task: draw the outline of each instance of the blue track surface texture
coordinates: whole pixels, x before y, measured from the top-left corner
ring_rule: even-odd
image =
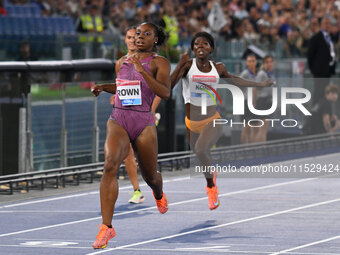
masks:
[[[0,254],[36,255],[53,254],[117,254],[121,255],[134,254],[149,254],[153,255],[164,254],[284,254],[340,254],[340,187],[339,176],[328,178],[285,179],[279,178],[218,178],[217,183],[219,188],[221,204],[219,208],[213,211],[209,211],[205,189],[205,182],[203,178],[191,178],[187,176],[164,178],[164,190],[170,200],[169,211],[163,215],[158,212],[150,189],[144,183],[141,187],[147,199],[140,205],[132,205],[126,203],[131,195],[131,186],[121,186],[117,202],[113,225],[117,233],[116,237],[110,241],[107,248],[103,250],[93,250],[91,246],[98,232],[97,225],[101,223],[99,195],[98,190],[29,200],[12,203],[0,203]],[[339,159],[339,154],[334,154],[335,158]]]

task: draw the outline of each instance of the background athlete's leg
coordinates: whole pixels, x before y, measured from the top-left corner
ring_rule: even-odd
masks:
[[[157,170],[158,147],[157,134],[155,126],[147,126],[138,137],[133,144],[136,148],[138,161],[142,176],[145,181],[150,187],[153,190],[155,198],[159,200],[162,198],[163,191],[162,188],[162,176]]]
[[[251,143],[251,127],[247,124],[242,128],[241,135],[241,144],[246,144]]]
[[[195,144],[195,153],[197,156],[201,166],[206,167],[210,166],[211,164],[210,150],[212,146],[216,144],[222,133],[222,128],[219,124],[215,127],[213,127],[213,123],[212,122],[207,124],[201,132]],[[207,186],[210,188],[214,186],[213,179],[213,174],[206,170],[205,175],[207,182]],[[204,168],[207,169],[209,168]]]
[[[104,147],[105,159],[103,175],[101,181],[100,188],[100,192],[101,208],[103,224],[104,224],[110,227],[114,210],[114,206],[118,195],[118,184],[116,175],[122,161],[128,154],[130,141],[126,131],[112,119],[107,122],[107,133],[105,145]]]
[[[255,142],[265,142],[267,140],[267,136],[269,124],[269,122],[264,120],[264,119],[262,120],[264,124],[262,125],[264,126],[257,127],[253,129],[256,129],[255,138]]]
[[[136,163],[133,149],[131,145],[130,143],[130,145],[129,152],[127,157],[126,157],[124,161],[127,174],[128,174],[129,178],[134,190],[135,190],[139,189],[139,185],[137,171],[137,167]]]

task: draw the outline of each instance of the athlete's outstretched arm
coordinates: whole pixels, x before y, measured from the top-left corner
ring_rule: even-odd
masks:
[[[269,80],[260,83],[248,80],[243,79],[237,76],[234,76],[229,73],[226,69],[225,65],[222,63],[216,63],[215,66],[220,76],[220,78],[227,78],[230,83],[237,86],[246,87],[265,87],[273,85],[275,82],[271,80]]]
[[[96,97],[97,96],[103,91],[107,92],[108,93],[115,94],[116,90],[116,84],[114,83],[110,83],[108,84],[102,84],[93,86],[91,89],[92,95],[93,93]]]
[[[185,54],[181,55],[179,62],[174,70],[171,75],[171,89],[175,87],[175,86],[182,77],[186,75],[190,67],[192,62],[189,57],[188,53],[183,53]]]
[[[97,96],[102,92],[104,91],[108,93],[115,94],[116,92],[116,83],[107,83],[105,84],[99,84],[92,87],[91,88],[91,92],[96,96]],[[115,69],[116,75],[118,75],[120,68],[122,63],[125,58],[126,57],[122,57],[116,62]]]
[[[129,58],[129,62],[134,64],[135,69],[140,73],[148,84],[151,90],[157,95],[162,98],[166,100],[170,97],[170,63],[166,58],[158,56],[151,61],[150,66],[151,70],[155,70],[155,77],[147,72],[143,67],[136,55],[134,55]]]

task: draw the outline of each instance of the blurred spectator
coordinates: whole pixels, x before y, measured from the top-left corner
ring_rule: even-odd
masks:
[[[198,20],[199,14],[199,10],[195,7],[191,7],[191,10],[189,12],[189,23],[193,30],[193,34],[198,33],[200,29],[199,28],[199,24]]]
[[[178,21],[178,31],[180,40],[188,40],[190,37],[190,28],[188,18],[186,15],[181,14],[177,19]]]
[[[139,20],[142,22],[154,22],[157,20],[158,22],[158,14],[160,7],[157,3],[155,3],[151,0],[144,0],[141,5],[137,10],[139,16]],[[173,8],[173,5],[171,4],[167,4],[172,8]]]
[[[270,45],[270,49],[273,50],[275,49],[277,43],[281,42],[282,40],[279,35],[278,33],[279,29],[277,26],[272,26],[270,29],[270,40],[271,44]]]
[[[87,33],[92,34],[94,35],[85,36],[80,36],[79,38],[80,42],[87,42],[85,41],[93,42],[94,40],[94,36],[97,33],[102,33],[104,29],[104,26],[102,17],[100,13],[99,7],[96,5],[91,5],[89,10],[86,6],[83,11],[83,15],[81,15],[79,20],[78,23],[78,31],[82,33]],[[97,42],[102,42],[102,38],[101,36],[97,36]]]
[[[227,20],[226,15],[222,8],[220,3],[216,1],[214,2],[212,2],[209,6],[210,10],[208,11],[206,16],[205,15],[206,19],[205,25],[209,25],[209,29],[206,29],[215,35],[217,33],[226,25],[228,21]]]
[[[103,13],[103,8],[105,4],[106,0],[91,0],[90,3],[90,5],[96,5],[100,11],[101,10]]]
[[[19,57],[15,60],[18,61],[36,61],[39,59],[36,56],[32,55],[31,50],[30,43],[27,41],[22,41],[20,45],[20,47],[19,52],[20,50]]]
[[[314,35],[320,31],[320,28],[318,18],[312,18],[310,24],[310,26],[311,34]]]
[[[307,56],[308,61],[308,65],[314,77],[313,105],[315,105],[323,96],[326,87],[329,83],[330,78],[335,72],[335,62],[336,58],[334,45],[330,37],[329,32],[330,34],[331,24],[329,18],[323,18],[321,25],[321,31],[316,34],[311,38],[308,49]]]
[[[263,13],[262,18],[261,18],[257,21],[257,25],[260,26],[265,27],[269,27],[271,26],[271,22],[269,14],[266,12],[267,13]]]
[[[127,1],[125,6],[124,9],[124,13],[127,20],[130,20],[134,19],[135,16],[137,12],[136,6],[136,2],[134,1]]]
[[[227,0],[223,2],[223,0],[220,5],[222,8],[222,12],[223,12],[226,19],[231,18],[232,18],[232,13],[229,9],[229,4],[230,4]]]
[[[337,24],[336,22],[332,24],[330,31],[330,37],[333,43],[334,44],[335,44],[339,43],[340,37],[340,33],[339,24]]]
[[[285,56],[289,58],[296,57],[298,57],[300,52],[299,51],[297,44],[299,39],[299,34],[297,30],[293,29],[294,30],[289,30],[287,33],[287,40],[285,41],[284,48]]]
[[[259,28],[258,27],[257,22],[260,18],[260,14],[257,10],[256,7],[252,7],[250,10],[249,16],[249,20],[251,24],[252,24],[254,28],[257,33],[259,32]]]
[[[7,13],[6,9],[5,9],[3,4],[3,0],[1,0],[0,3],[0,16],[3,15],[7,15]]]
[[[256,7],[256,0],[249,0],[247,1],[246,2],[246,8],[247,12],[251,12],[249,11],[254,7]]]
[[[298,20],[297,27],[299,31],[303,31],[307,29],[308,29],[309,25],[307,14],[306,12],[303,12],[299,14]]]
[[[44,16],[50,16],[51,14],[51,5],[45,1],[41,0],[34,0],[32,1],[31,2],[31,3],[39,7],[41,15]]]
[[[76,18],[81,15],[80,10],[83,8],[81,0],[80,2],[77,0],[69,0],[66,5],[67,10],[72,17],[72,18],[76,19]]]
[[[338,98],[339,90],[338,86],[334,85],[328,85],[326,88],[321,100],[313,107],[312,112],[312,116],[308,117],[308,118],[303,128],[303,133],[306,135],[325,133],[334,133],[340,129],[340,122],[337,115],[335,113],[334,109],[334,105]]]
[[[248,92],[247,94],[248,89],[249,88],[245,87],[242,89],[244,96],[244,108],[245,110],[244,119],[246,123],[242,130],[241,135],[241,143],[243,144],[252,143],[254,140],[254,130],[255,128],[248,125],[248,121],[254,117],[254,116],[250,111],[248,107]],[[255,81],[256,79],[256,69],[257,61],[255,55],[248,55],[246,58],[246,64],[247,68],[240,74],[240,77],[247,80]],[[254,106],[256,102],[256,91],[257,90],[253,89],[253,100],[252,102]]]
[[[249,15],[246,9],[246,5],[245,1],[240,1],[238,4],[238,9],[235,13],[234,15],[236,18],[242,20],[240,19],[247,18]]]
[[[263,0],[257,0],[256,3],[256,4],[258,8],[262,13],[264,12],[268,12],[270,7],[269,3],[267,1]]]
[[[277,26],[278,28],[281,24],[281,22],[280,5],[271,5],[270,10],[270,12],[269,12],[271,16],[271,25],[273,26]]]
[[[301,56],[306,56],[311,36],[311,32],[308,28],[304,30],[303,29],[301,36],[299,37],[297,42],[296,45],[298,49]]]
[[[205,18],[200,18],[198,19],[199,23],[200,31],[202,32],[213,33],[213,32],[210,27],[207,19]]]
[[[268,54],[263,60],[263,64],[260,71],[256,74],[256,82],[263,82],[270,79],[270,80],[275,81],[276,79],[274,72],[274,58]],[[272,104],[272,87],[267,87],[265,88],[256,88],[256,110],[267,110],[271,108]],[[267,136],[269,124],[269,122],[264,120],[272,117],[269,115],[265,116],[257,116],[257,119],[261,119],[264,124],[260,127],[256,127],[254,131],[253,142],[263,142],[267,140]]]
[[[239,5],[239,1],[237,0],[231,0],[231,2],[229,6],[229,9],[234,13],[238,12],[240,10]]]
[[[315,0],[132,0],[126,1],[118,0],[11,0],[9,2],[15,4],[23,4],[30,3],[36,5],[40,8],[42,16],[71,16],[75,21],[79,32],[90,33],[95,31],[101,33],[101,29],[116,36],[123,36],[125,29],[129,26],[150,20],[158,25],[161,21],[169,34],[169,44],[183,46],[182,41],[187,41],[194,34],[200,31],[209,31],[214,28],[207,25],[207,21],[215,1],[220,1],[221,10],[228,23],[216,32],[227,40],[234,39],[245,44],[255,44],[265,51],[272,51],[280,57],[282,51],[286,57],[305,57],[307,44],[311,36],[320,31],[319,23],[326,14],[332,25],[329,33],[336,52],[340,49],[339,35],[340,21],[340,0],[325,1]],[[96,15],[92,17],[92,21],[87,17],[92,6],[97,6]],[[0,15],[7,14],[2,8],[0,0]],[[240,20],[244,24],[240,27]],[[284,51],[281,45],[285,45]]]
[[[231,22],[228,21],[228,22],[220,31],[219,35],[225,39],[227,41],[232,39],[232,33],[231,26]]]
[[[238,40],[244,39],[243,38],[245,31],[245,22],[242,20],[238,20],[236,19],[233,24],[234,25],[233,34],[233,38],[235,38]]]
[[[270,25],[269,25],[266,23],[262,23],[257,27],[259,27],[260,35],[259,41],[262,46],[267,47],[271,44],[271,38],[272,38],[271,34]]]
[[[113,35],[118,37],[123,35],[123,32],[128,25],[123,13],[119,13],[115,7],[111,5],[110,10],[110,19],[109,19],[107,27],[108,27],[108,32],[112,34]]]
[[[299,0],[298,4],[296,9],[299,11],[302,11],[309,8],[309,0]]]
[[[162,17],[161,23],[160,25],[164,28],[164,32],[167,34],[168,38],[167,42],[170,47],[172,47],[176,46],[179,40],[178,31],[178,24],[177,19],[175,15],[175,8],[171,3],[167,2],[166,2],[163,9],[164,13]]]
[[[254,27],[253,26],[249,21],[249,19],[245,19],[244,22],[244,27],[245,25],[244,32],[244,38],[247,43],[252,44],[256,42],[259,38],[259,36],[255,31]]]
[[[340,18],[339,20],[338,24],[337,22],[333,23],[331,29],[330,36],[335,48],[335,51],[337,58],[338,61],[340,56]],[[340,15],[339,14],[339,19],[340,17]]]
[[[292,18],[290,12],[286,12],[282,18],[282,22],[281,26],[279,30],[279,35],[284,38],[287,38],[287,32],[293,29],[292,24]]]
[[[54,3],[53,9],[52,10],[52,14],[56,16],[69,16],[70,14],[69,9],[68,11],[66,0],[55,0]]]

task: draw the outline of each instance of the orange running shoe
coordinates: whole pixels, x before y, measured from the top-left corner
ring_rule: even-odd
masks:
[[[168,201],[167,197],[163,192],[162,198],[159,200],[156,199],[155,196],[154,196],[156,203],[158,209],[161,214],[163,214],[167,212],[168,210]]]
[[[113,227],[111,228],[103,224],[100,226],[99,224],[97,225],[100,230],[97,236],[96,235],[96,240],[92,245],[94,249],[103,249],[107,247],[107,245],[108,241],[116,235],[116,233]]]
[[[210,210],[214,210],[215,209],[219,206],[220,202],[219,198],[218,197],[218,191],[217,186],[211,187],[213,188],[206,187],[206,191],[208,196],[208,205]]]

